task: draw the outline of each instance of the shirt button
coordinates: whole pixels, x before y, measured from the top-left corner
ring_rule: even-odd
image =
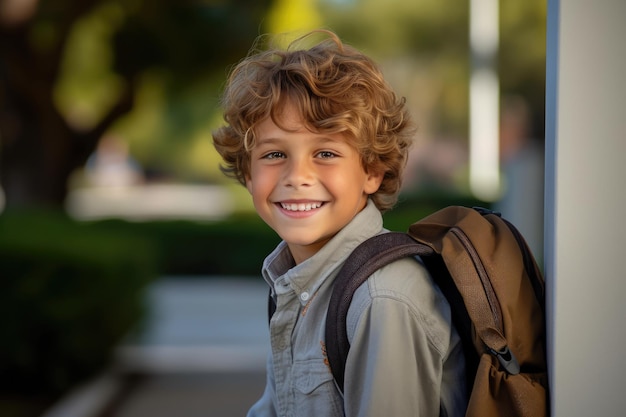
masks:
[[[302,294],[301,292],[300,298],[301,300],[306,302],[309,298],[309,293],[307,292],[303,292]]]

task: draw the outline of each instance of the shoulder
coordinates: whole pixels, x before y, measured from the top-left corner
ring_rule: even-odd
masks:
[[[402,258],[376,271],[368,279],[355,293],[352,304],[355,306],[361,303],[367,305],[375,299],[391,299],[406,304],[414,309],[442,308],[448,308],[445,298],[422,263],[413,258]],[[432,303],[443,303],[442,307]]]
[[[367,292],[371,298],[384,297],[393,297],[411,304],[422,304],[418,301],[424,296],[430,297],[431,293],[436,289],[435,285],[430,275],[424,266],[416,258],[403,258],[384,267],[375,272],[367,281]]]
[[[441,351],[445,351],[448,343],[452,324],[449,303],[424,266],[414,258],[405,258],[394,262],[376,271],[355,293],[348,312],[347,322],[349,339],[353,335],[362,318],[376,305],[376,314],[384,314],[388,311],[401,309],[406,313],[407,319],[415,322],[413,328],[418,328],[425,332],[433,344]]]

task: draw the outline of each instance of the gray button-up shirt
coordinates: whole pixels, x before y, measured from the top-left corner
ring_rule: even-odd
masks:
[[[337,416],[439,416],[440,406],[448,416],[463,415],[466,403],[463,355],[459,338],[451,323],[449,305],[420,263],[412,259],[400,260],[377,271],[356,292],[348,313],[347,329],[351,346],[346,365],[344,395],[337,389],[328,365],[325,348],[325,320],[334,278],[348,255],[361,242],[374,235],[384,232],[381,214],[371,201],[361,212],[314,256],[296,266],[285,243],[281,243],[265,260],[262,272],[272,291],[277,307],[270,323],[271,352],[267,364],[267,384],[263,396],[250,410],[248,416],[330,417]]]

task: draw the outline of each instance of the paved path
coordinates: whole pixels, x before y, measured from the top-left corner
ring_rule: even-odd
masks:
[[[261,279],[243,278],[164,278],[151,287],[148,296],[152,316],[142,336],[131,338],[120,348],[119,355],[121,363],[131,369],[151,371],[238,371],[263,370],[268,346],[267,317],[267,286]]]
[[[244,416],[247,409],[263,392],[265,373],[264,368],[268,345],[267,320],[267,288],[260,278],[204,278],[166,277],[151,285],[148,295],[150,318],[141,334],[130,337],[118,350],[116,364],[110,372],[70,395],[50,410],[44,417],[149,417]]]

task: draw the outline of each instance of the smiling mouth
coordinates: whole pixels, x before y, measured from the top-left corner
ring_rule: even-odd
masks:
[[[284,210],[296,212],[304,212],[319,208],[323,205],[323,202],[309,202],[307,203],[280,203],[280,205]]]

